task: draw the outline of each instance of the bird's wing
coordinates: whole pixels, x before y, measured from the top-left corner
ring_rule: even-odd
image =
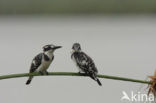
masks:
[[[35,72],[37,68],[41,65],[42,59],[42,53],[41,53],[36,56],[34,58],[31,65],[30,69],[30,73]]]
[[[97,73],[98,72],[93,60],[86,54],[84,52],[80,52],[74,55],[74,56],[78,66],[86,73]]]

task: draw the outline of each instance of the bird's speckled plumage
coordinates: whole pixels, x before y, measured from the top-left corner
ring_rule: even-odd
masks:
[[[72,59],[75,63],[78,68],[80,73],[84,73],[89,76],[94,80],[97,81],[100,86],[102,85],[98,78],[97,77],[98,70],[97,69],[94,63],[94,62],[88,55],[81,51],[81,48],[79,43],[75,43],[72,48],[73,50],[73,52],[71,56]]]

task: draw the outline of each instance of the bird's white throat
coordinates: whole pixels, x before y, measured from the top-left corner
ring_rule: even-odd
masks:
[[[53,55],[54,51],[47,51],[43,53],[46,55],[51,59],[53,58],[54,54]]]
[[[74,50],[73,50],[69,53],[73,54],[75,52],[83,52],[80,50],[78,51]]]

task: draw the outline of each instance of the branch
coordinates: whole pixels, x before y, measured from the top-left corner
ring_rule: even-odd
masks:
[[[38,73],[28,73],[14,74],[0,76],[0,80],[12,78],[24,77],[33,76],[87,76],[85,74],[81,74],[72,72],[49,72],[49,75],[41,75]],[[117,80],[125,81],[134,82],[147,84],[151,84],[151,82],[149,81],[140,80],[128,78],[114,76],[104,75],[99,74],[98,76],[99,78],[103,78]]]

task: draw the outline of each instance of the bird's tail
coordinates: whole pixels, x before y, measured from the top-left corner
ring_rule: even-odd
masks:
[[[102,86],[102,84],[98,78],[95,74],[93,74],[89,76],[94,80],[97,81],[98,85],[101,86]]]
[[[98,78],[96,79],[98,80],[96,80],[100,87],[101,85],[102,87],[102,84]]]
[[[33,76],[30,76],[26,82],[26,85],[29,85],[31,83]]]

